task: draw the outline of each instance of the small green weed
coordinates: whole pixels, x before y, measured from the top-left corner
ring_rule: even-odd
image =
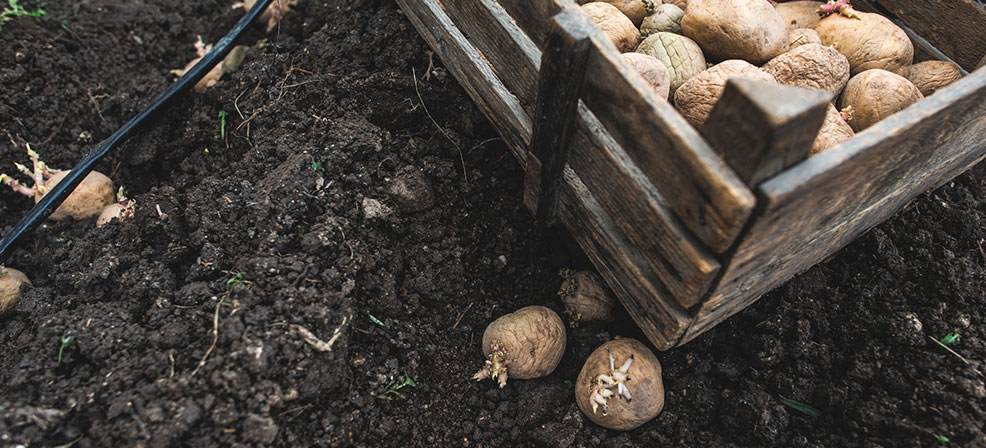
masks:
[[[960,339],[960,334],[956,333],[950,333],[945,336],[941,338],[940,343],[947,345],[952,345],[958,343]]]
[[[224,141],[226,138],[225,130],[226,126],[226,122],[227,112],[224,110],[220,110],[218,113],[218,117],[220,120],[220,124],[221,136]]]
[[[416,387],[416,383],[405,373],[403,376],[403,381],[399,383],[395,380],[388,384],[386,392],[384,392],[383,396],[387,396],[387,394],[393,394],[397,396],[402,399],[406,399],[406,396],[397,391],[405,387]]]
[[[252,283],[244,279],[243,273],[234,273],[227,281],[227,289],[230,290],[237,286],[242,286],[240,285],[246,286]]]
[[[816,418],[820,416],[821,412],[809,405],[790,399],[780,396],[779,399],[783,404],[811,417]]]
[[[2,11],[0,11],[0,30],[2,30],[3,25],[11,20],[15,17],[21,16],[38,17],[44,16],[47,12],[40,7],[39,7],[32,11],[25,9],[18,4],[18,0],[8,0],[8,6]]]
[[[371,314],[367,314],[372,323],[381,326],[385,326],[385,324],[380,320]]]
[[[62,361],[63,353],[66,347],[67,347],[75,341],[76,337],[72,335],[65,335],[60,339],[61,343],[60,348],[58,353],[57,362],[59,365]]]
[[[943,435],[936,434],[935,437],[940,443],[949,443],[950,441],[951,440],[947,437]]]

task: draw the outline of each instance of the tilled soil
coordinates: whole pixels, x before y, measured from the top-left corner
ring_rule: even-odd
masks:
[[[986,171],[980,167],[923,196],[859,240],[687,346],[657,354],[664,368],[667,405],[660,417],[629,433],[607,431],[589,422],[576,407],[572,385],[586,356],[599,344],[616,336],[644,338],[622,310],[611,323],[582,325],[569,331],[567,351],[558,370],[544,379],[511,381],[505,389],[469,378],[483,363],[479,341],[487,322],[530,303],[562,310],[556,294],[561,267],[588,268],[588,262],[563,229],[539,229],[521,204],[522,174],[486,120],[423,42],[393,2],[384,0],[302,0],[276,29],[253,28],[245,40],[251,47],[241,68],[204,92],[185,96],[100,166],[137,201],[136,219],[96,228],[93,221],[51,221],[33,234],[8,263],[32,279],[14,315],[0,321],[0,446],[197,446],[230,445],[323,446],[986,446],[984,262]],[[14,175],[12,162],[27,163],[26,142],[55,167],[68,168],[174,81],[169,72],[193,59],[196,36],[213,43],[243,14],[225,2],[132,1],[47,3],[44,18],[18,17],[0,29],[0,168]],[[0,229],[7,231],[33,203],[6,189],[0,191]],[[820,414],[814,418],[780,402],[783,397],[811,405]],[[932,341],[958,332],[953,354]]]

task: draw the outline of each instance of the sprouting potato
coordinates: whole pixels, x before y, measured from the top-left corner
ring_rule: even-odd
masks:
[[[587,359],[576,381],[576,402],[581,411],[593,422],[605,428],[624,431],[636,428],[656,417],[663,409],[665,399],[661,365],[652,351],[639,341],[632,339],[617,339],[605,343],[595,350]]]
[[[855,132],[859,132],[895,113],[900,111],[921,100],[923,96],[915,85],[903,77],[882,69],[871,69],[858,74],[852,77],[845,88],[839,103],[841,108],[852,107],[853,115],[849,122]]]
[[[498,381],[500,389],[505,386],[508,378],[525,379],[539,378],[549,375],[558,365],[564,353],[566,345],[566,328],[560,317],[552,310],[543,306],[528,306],[494,320],[485,330],[482,339],[482,349],[487,359],[483,368],[472,376],[478,381],[488,378]]]
[[[113,202],[114,196],[114,186],[109,177],[97,171],[92,171],[50,216],[51,219],[60,220],[69,217],[76,219],[84,219],[99,215],[105,207]],[[21,184],[6,174],[0,174],[0,181],[19,193],[34,198],[35,202],[39,202],[44,195],[53,188],[67,175],[68,171],[52,169],[39,159],[38,154],[28,146],[27,151],[33,163],[33,169],[29,169],[21,164],[15,164],[20,171],[33,179],[34,183],[31,187]]]

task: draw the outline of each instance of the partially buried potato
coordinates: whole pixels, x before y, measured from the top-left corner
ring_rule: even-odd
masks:
[[[853,137],[855,133],[843,116],[844,115],[831,104],[829,104],[824,121],[810,151],[810,155],[814,155],[836,146]]]
[[[757,67],[745,61],[735,59],[725,61],[706,70],[685,82],[674,94],[674,105],[690,124],[697,129],[701,128],[724,91],[728,79],[734,77],[742,77],[767,82],[775,82],[773,76]]]
[[[839,95],[849,79],[850,66],[846,58],[834,48],[816,44],[801,45],[792,50],[776,57],[763,66],[763,70],[773,76],[777,82],[781,84],[824,91],[830,94],[833,99]]]
[[[484,367],[472,377],[478,381],[488,378],[498,381],[500,389],[505,386],[508,378],[529,379],[544,377],[554,371],[563,356],[566,345],[566,328],[560,317],[552,310],[543,306],[528,306],[500,317],[490,324],[484,332],[482,340],[483,353],[487,358]]]
[[[932,60],[918,63],[911,66],[908,72],[907,78],[919,89],[924,96],[928,96],[933,94],[938,90],[955,82],[962,78],[963,74],[961,68],[953,62]]]
[[[651,56],[663,63],[668,70],[670,77],[670,95],[674,95],[676,91],[684,82],[703,71],[707,68],[705,59],[700,47],[689,38],[668,32],[660,32],[647,37],[637,48],[636,52]]]
[[[111,179],[98,171],[92,171],[49,217],[54,220],[59,220],[69,217],[76,219],[84,219],[99,215],[106,206],[114,202],[115,190]],[[38,192],[35,197],[35,202],[39,202],[46,192],[52,190],[70,171],[62,171],[53,175],[45,181],[43,190]]]
[[[12,313],[18,304],[21,293],[21,285],[31,285],[31,283],[25,274],[15,269],[7,268],[0,266],[0,318]]]
[[[913,45],[904,31],[888,19],[880,14],[860,12],[858,18],[852,18],[837,14],[830,15],[819,21],[814,28],[824,45],[833,46],[848,59],[852,76],[870,69],[881,69],[904,75],[912,63],[914,51]]]
[[[759,65],[788,50],[788,29],[780,15],[767,0],[690,0],[681,23],[682,33],[699,44],[707,56],[714,60],[741,59]]]
[[[825,2],[803,0],[780,3],[778,3],[775,8],[782,18],[789,31],[806,28],[812,28],[821,18],[817,12],[818,8],[826,3]]]
[[[601,29],[604,33],[614,44],[620,52],[629,52],[635,49],[641,38],[639,31],[630,19],[617,8],[609,3],[599,2],[593,2],[581,6],[582,10],[587,13],[595,25]]]
[[[885,70],[877,69],[870,69],[852,77],[848,83],[840,99],[839,108],[852,107],[853,116],[849,123],[855,132],[859,132],[879,121],[921,100],[923,96],[916,86],[905,78]]]
[[[600,346],[587,359],[576,381],[576,399],[578,407],[591,421],[605,428],[624,431],[636,428],[656,417],[663,409],[665,399],[661,365],[652,351],[639,341],[632,339],[616,339]]]
[[[654,88],[656,93],[664,99],[668,99],[670,88],[670,75],[664,64],[653,57],[640,53],[625,53],[621,56]]]

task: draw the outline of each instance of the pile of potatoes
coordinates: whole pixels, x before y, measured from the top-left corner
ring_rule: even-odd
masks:
[[[692,126],[700,130],[722,93],[729,78],[740,77],[823,91],[831,96],[832,104],[811,150],[813,155],[835,146],[882,119],[903,109],[961,78],[963,71],[952,62],[930,61],[913,64],[914,49],[905,31],[880,14],[854,11],[847,0],[814,1],[802,0],[774,4],[768,0],[663,0],[616,0],[580,1],[581,7],[614,44],[629,64],[653,86],[658,95],[670,101]]]

